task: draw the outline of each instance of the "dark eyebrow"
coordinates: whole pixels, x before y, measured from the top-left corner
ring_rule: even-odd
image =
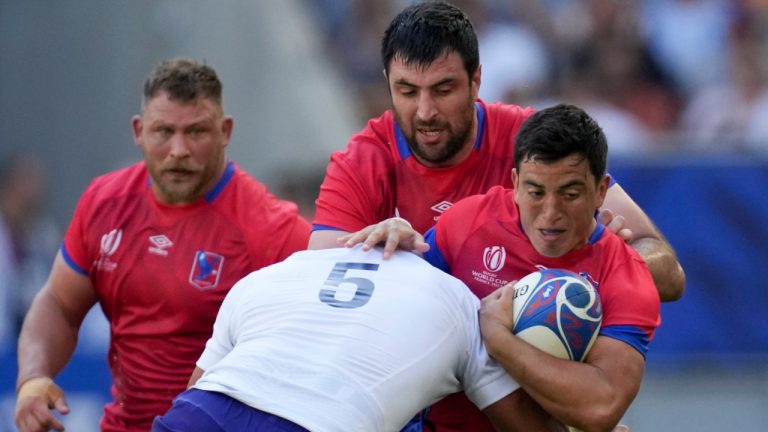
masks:
[[[525,180],[524,179],[523,184],[539,188],[544,188],[544,186],[535,182],[531,180]]]
[[[582,186],[586,183],[581,180],[574,180],[559,187],[558,190],[562,190],[578,186]],[[522,184],[540,188],[544,188],[544,186],[531,180],[524,180]]]
[[[441,85],[451,84],[457,80],[453,77],[449,77],[441,80],[436,83],[428,87],[433,88],[443,86]],[[406,80],[401,78],[393,82],[397,85],[405,86],[413,88],[417,88],[420,87]]]
[[[558,190],[563,190],[574,187],[581,187],[585,185],[585,182],[581,180],[574,180],[572,181],[567,183],[559,187]]]

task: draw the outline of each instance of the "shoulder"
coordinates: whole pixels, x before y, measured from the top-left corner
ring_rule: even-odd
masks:
[[[487,148],[489,152],[509,158],[511,164],[516,135],[525,120],[526,120],[535,112],[533,108],[524,108],[519,106],[497,102],[487,105],[480,101],[479,102],[484,108],[486,117],[485,126],[487,129],[484,133],[484,148]]]
[[[606,252],[606,256],[611,258],[615,263],[617,265],[628,263],[634,265],[641,265],[645,268],[645,262],[638,252],[636,251],[621,238],[606,227],[603,232],[601,237],[598,242]]]
[[[144,162],[140,162],[127,167],[112,171],[94,178],[84,192],[83,197],[93,200],[110,199],[121,196],[134,194],[145,190],[148,186],[148,174]]]
[[[532,115],[536,111],[531,107],[522,107],[517,105],[498,102],[487,104],[481,101],[479,102],[484,106],[489,123],[489,126],[499,128],[513,128],[517,129],[524,121]]]
[[[610,285],[612,290],[622,287],[632,291],[635,299],[639,301],[644,292],[651,302],[658,302],[658,294],[651,273],[642,257],[630,246],[614,233],[606,229],[598,243],[603,250],[601,258],[605,267],[603,273],[613,281]]]
[[[365,127],[351,137],[346,147],[333,153],[331,157],[331,162],[345,162],[357,167],[362,166],[380,165],[381,163],[394,162],[393,156],[396,151],[396,144],[394,134],[394,117],[390,110],[379,117],[369,120]]]
[[[451,207],[444,215],[454,215],[448,217],[455,217],[461,213],[462,217],[470,216],[474,218],[482,214],[491,213],[497,214],[500,212],[507,212],[509,207],[505,204],[512,198],[513,190],[499,186],[492,186],[486,193],[468,196],[460,200]]]
[[[296,204],[290,201],[281,200],[271,193],[265,185],[235,164],[235,170],[231,182],[219,198],[214,203],[229,212],[233,212],[246,218],[247,224],[253,224],[255,220],[261,221],[298,216],[298,208]],[[257,217],[258,219],[247,219]]]

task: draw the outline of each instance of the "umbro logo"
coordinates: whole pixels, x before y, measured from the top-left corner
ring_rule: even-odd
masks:
[[[442,213],[451,208],[453,204],[451,202],[447,201],[443,201],[431,207],[431,209],[439,213]]]
[[[160,256],[167,256],[168,254],[167,249],[173,246],[173,242],[165,235],[156,235],[151,237],[150,235],[149,240],[151,244],[148,249],[149,252]]]

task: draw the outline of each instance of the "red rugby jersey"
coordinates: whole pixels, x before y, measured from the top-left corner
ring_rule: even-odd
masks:
[[[333,153],[316,202],[316,210],[313,229],[336,229],[353,232],[398,214],[409,221],[416,229],[423,233],[434,224],[442,212],[464,197],[485,192],[494,185],[511,186],[511,170],[514,165],[513,157],[514,139],[523,121],[533,114],[533,109],[498,103],[487,105],[479,99],[476,103],[479,123],[475,151],[465,160],[455,166],[444,168],[428,168],[418,162],[412,154],[390,111],[370,121],[364,129],[353,136],[345,149]]]
[[[643,259],[617,236],[599,224],[586,245],[559,258],[546,257],[539,254],[523,232],[513,190],[495,186],[487,194],[470,197],[454,205],[426,235],[432,249],[424,255],[427,260],[465,282],[479,298],[483,298],[499,287],[513,280],[518,280],[541,267],[567,269],[583,275],[595,286],[600,295],[603,311],[603,319],[600,334],[624,341],[645,355],[655,329],[660,323],[660,301],[650,273]],[[438,420],[439,430],[492,431],[490,423],[463,394],[459,393],[445,398],[431,408],[430,417]]]
[[[149,430],[153,417],[168,410],[173,398],[184,389],[207,340],[210,336],[219,306],[233,284],[248,273],[286,258],[295,251],[305,249],[309,233],[309,224],[300,217],[295,204],[277,199],[264,186],[230,161],[222,178],[204,198],[187,206],[175,207],[159,203],[153,196],[146,166],[142,162],[95,179],[81,197],[61,249],[71,268],[90,278],[111,328],[109,359],[113,380],[113,402],[107,405],[101,425],[103,431]]]

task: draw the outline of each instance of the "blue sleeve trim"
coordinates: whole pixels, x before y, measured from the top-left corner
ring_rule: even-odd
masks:
[[[317,231],[339,231],[346,232],[346,230],[331,226],[318,224],[313,224],[311,230],[312,232]]]
[[[67,252],[63,242],[60,249],[61,250],[62,256],[65,261],[72,269],[81,274],[85,276],[89,276],[89,273],[84,269],[77,265],[72,259]]]
[[[430,248],[424,255],[423,258],[433,266],[445,272],[450,274],[450,267],[447,261],[443,255],[439,250],[437,246],[436,239],[435,229],[433,226],[424,234],[425,242],[429,244]]]
[[[599,335],[610,337],[625,342],[637,350],[645,358],[648,351],[650,340],[649,335],[644,331],[638,327],[625,325],[619,325],[615,326],[609,326],[601,328]]]

